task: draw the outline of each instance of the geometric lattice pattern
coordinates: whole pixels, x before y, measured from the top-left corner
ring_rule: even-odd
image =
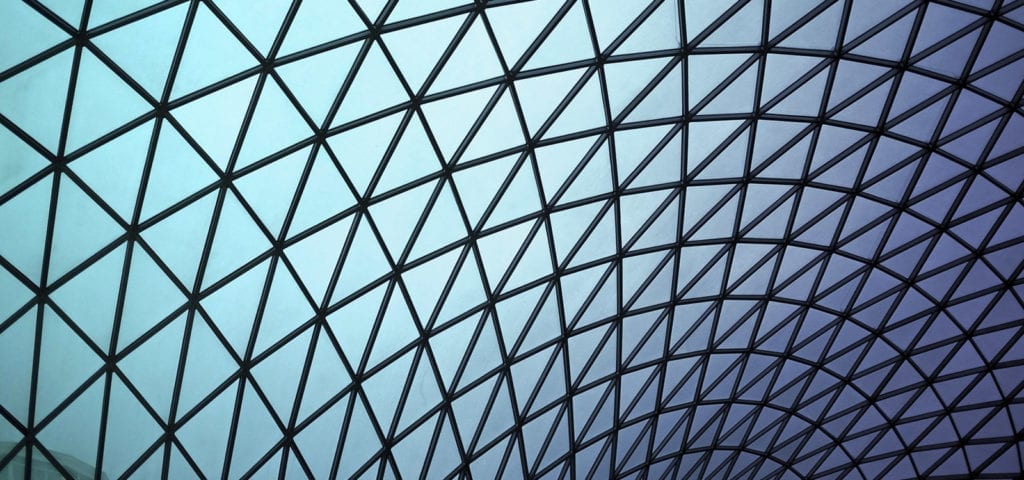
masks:
[[[52,475],[80,478],[717,478],[1012,478],[1024,473],[1024,0],[636,0],[438,1],[392,0],[10,0],[0,6],[0,479]]]

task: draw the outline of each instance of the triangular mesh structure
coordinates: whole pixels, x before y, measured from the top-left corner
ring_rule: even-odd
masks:
[[[1011,478],[1024,473],[1024,280],[1024,2],[1007,0],[655,1],[586,0],[488,1],[10,0],[0,7],[0,479],[44,474],[80,478],[717,478]]]

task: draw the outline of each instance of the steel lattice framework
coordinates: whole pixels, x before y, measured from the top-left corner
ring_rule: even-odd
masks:
[[[29,0],[0,5],[0,479],[52,470],[67,477],[512,478],[1009,478],[1021,475],[1024,432],[1024,1],[984,0],[684,0],[401,1]]]

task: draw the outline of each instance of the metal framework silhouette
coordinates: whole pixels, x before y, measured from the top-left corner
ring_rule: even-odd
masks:
[[[1024,32],[1024,1],[910,0],[852,36],[847,33],[859,0],[824,0],[809,8],[778,1],[740,0],[719,11],[698,32],[688,31],[687,12],[709,7],[699,2],[656,0],[644,4],[618,32],[601,30],[593,1],[561,1],[519,58],[511,60],[491,18],[523,2],[477,2],[390,21],[399,2],[347,2],[363,29],[283,55],[282,46],[306,1],[284,7],[268,49],[257,45],[221,1],[166,0],[95,25],[89,19],[97,0],[85,0],[80,20],[71,23],[42,0],[23,3],[68,37],[0,72],[2,86],[68,50],[73,55],[56,148],[51,148],[0,106],[0,125],[48,163],[0,193],[0,212],[39,187],[48,191],[40,271],[26,271],[9,250],[0,250],[0,271],[28,294],[0,318],[0,340],[26,327],[33,344],[26,360],[0,350],[0,360],[30,371],[23,417],[0,396],[0,428],[16,436],[0,467],[41,458],[69,476],[52,441],[81,403],[98,417],[93,458],[79,458],[110,477],[141,475],[456,478],[516,477],[573,478],[1000,478],[1020,474],[1024,387],[1023,184],[1013,170],[1024,171],[1024,43],[1007,46],[999,59],[977,66],[996,29]],[[80,67],[91,54],[146,104],[146,111],[73,148],[68,146]],[[181,8],[185,16],[162,89],[154,93],[95,41],[103,35]],[[255,61],[252,66],[180,95],[173,89],[198,16],[210,14]],[[133,131],[149,136],[137,188],[126,217],[76,166]],[[63,272],[51,273],[58,218],[68,189],[80,189],[118,232]],[[168,131],[180,136],[217,178],[150,215],[143,208]],[[348,46],[358,53],[322,116],[313,114],[281,69]],[[237,135],[224,130],[230,153],[219,158],[178,112],[251,80]],[[116,262],[106,278],[115,287],[108,336],[101,341],[57,295],[111,257]],[[48,409],[39,406],[47,380],[41,366],[53,352],[49,328],[62,328],[81,341],[96,365]],[[309,134],[250,161],[240,160],[266,93],[280,91]],[[379,51],[406,98],[353,119],[337,120],[365,64]],[[441,38],[440,55],[418,86],[389,46],[390,36],[446,20],[458,24],[451,39]],[[125,338],[136,273],[149,260],[181,301]],[[437,91],[433,88],[474,27],[482,29],[502,73]],[[200,204],[213,206],[199,238],[196,269],[185,274],[154,233]],[[295,186],[277,226],[255,202],[244,181],[294,158]],[[119,471],[110,470],[120,395],[132,401],[155,433]],[[588,58],[533,68],[530,59],[579,11],[586,24]],[[380,157],[360,159],[372,173],[364,181],[352,172],[350,153],[332,140],[397,118]],[[385,181],[406,137],[421,127],[429,146],[430,172],[394,186]],[[227,267],[217,266],[217,239],[234,227],[232,208],[254,226],[259,252]],[[679,30],[676,48],[619,51],[668,12]],[[572,76],[545,116],[530,118],[527,81]],[[252,318],[218,319],[209,299],[255,277],[255,287],[229,302],[254,304]],[[738,47],[708,40],[752,10],[760,20],[760,41]],[[276,333],[275,294],[293,283],[308,315]],[[553,127],[597,91],[598,126],[562,132]],[[511,147],[471,148],[510,103]],[[183,401],[192,375],[215,375],[202,348],[217,348],[232,370]],[[659,64],[630,91],[615,92],[608,71],[650,61]],[[167,407],[135,376],[153,362],[166,362]],[[340,282],[370,261],[362,239],[371,239],[386,269],[343,291]],[[228,432],[212,455],[182,432],[209,421]],[[784,85],[772,85],[776,56],[801,57],[807,66]],[[923,48],[915,40],[931,31],[930,10],[964,20]],[[562,180],[550,174],[550,149],[582,144]],[[348,319],[363,300],[375,313],[361,348]],[[500,169],[489,198],[479,205],[481,187],[459,179],[487,168]],[[645,99],[662,106],[661,87],[673,89],[679,114],[646,116]],[[330,272],[316,282],[301,257],[311,244],[334,246],[313,256]],[[422,252],[416,246],[432,241],[428,223],[443,220],[460,231]],[[808,29],[833,40],[825,50],[786,43]],[[324,171],[340,179],[345,191],[325,194],[310,187]],[[295,223],[304,201],[331,209],[310,225]],[[873,51],[896,30],[904,33],[893,60]],[[407,241],[385,224],[397,211],[411,216]],[[437,131],[461,117],[469,127],[448,145]],[[608,186],[580,195],[595,170],[607,171]],[[479,93],[481,109],[467,112],[447,103]],[[717,76],[717,84],[695,99],[695,78]],[[1005,96],[981,81],[1006,72]],[[924,83],[940,85],[908,103],[903,95]],[[921,63],[931,58],[957,69],[953,76]],[[482,295],[465,300],[460,281],[478,285]],[[878,71],[860,84],[847,67]],[[744,111],[721,104],[749,93]],[[397,311],[407,312],[408,327],[390,327]],[[295,383],[273,380],[277,361]],[[153,356],[168,334],[170,358]],[[814,98],[794,114],[787,100]],[[627,142],[631,133],[648,137],[645,148]],[[520,198],[518,185],[528,185],[537,201]],[[323,367],[345,381],[334,387]],[[834,31],[819,23],[835,17]]]

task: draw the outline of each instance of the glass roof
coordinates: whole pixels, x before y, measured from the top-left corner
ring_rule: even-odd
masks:
[[[1024,2],[1007,0],[654,0],[421,1],[371,0],[11,0],[0,6],[0,479],[35,475],[118,478],[721,478],[1006,478],[1021,475],[1024,432]]]

